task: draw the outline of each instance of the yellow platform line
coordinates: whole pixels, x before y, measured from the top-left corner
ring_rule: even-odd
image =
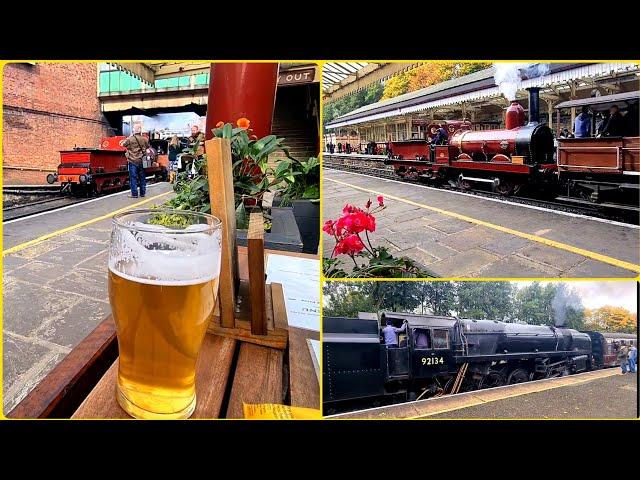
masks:
[[[334,179],[324,178],[324,180],[339,184],[376,195],[382,195],[387,198],[435,212],[454,218],[492,229],[552,247],[573,253],[605,263],[638,273],[640,273],[640,265],[635,264],[577,247],[553,240],[498,225],[439,208],[423,204],[399,197],[383,192],[354,185]]]
[[[146,199],[119,209],[104,215],[64,228],[47,234],[7,249],[2,252],[3,257],[10,254],[18,252],[32,246],[43,242],[54,237],[67,233],[103,220],[111,218],[114,215],[148,203],[172,193],[174,191],[170,191]]]

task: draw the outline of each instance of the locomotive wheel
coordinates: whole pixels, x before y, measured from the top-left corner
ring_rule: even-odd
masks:
[[[529,373],[523,369],[519,368],[512,371],[509,375],[507,381],[508,385],[523,383],[529,381]]]
[[[485,376],[480,380],[479,385],[479,389],[493,388],[505,385],[506,379],[504,375],[499,371],[492,370]]]
[[[513,194],[515,190],[515,185],[508,181],[504,181],[506,182],[502,182],[497,186],[495,187],[495,191],[501,195],[504,196],[509,196]]]
[[[465,180],[466,181],[458,181],[458,187],[463,190],[471,190],[472,186],[470,182]]]

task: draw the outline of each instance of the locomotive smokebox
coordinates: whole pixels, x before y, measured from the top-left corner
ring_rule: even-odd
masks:
[[[529,93],[529,123],[539,123],[540,119],[539,114],[539,92],[540,88],[536,87],[531,87],[527,89]]]
[[[505,115],[505,125],[506,129],[510,130],[516,128],[521,127],[525,125],[525,115],[524,108],[516,101],[512,101],[510,105],[507,109]]]

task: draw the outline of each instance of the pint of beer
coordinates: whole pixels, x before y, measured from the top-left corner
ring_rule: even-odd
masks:
[[[221,225],[219,220],[210,215],[192,212],[153,209],[155,210],[138,210],[116,215],[113,220],[110,249],[108,282],[111,308],[116,325],[119,349],[119,366],[116,393],[118,402],[127,413],[137,418],[189,418],[196,406],[195,369],[198,353],[217,299],[221,254]]]

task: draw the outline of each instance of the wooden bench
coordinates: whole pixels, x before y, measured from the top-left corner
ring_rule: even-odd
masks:
[[[198,360],[196,371],[197,406],[192,418],[243,418],[243,403],[274,403],[320,409],[319,382],[307,339],[319,340],[319,332],[289,326],[289,345],[285,351],[210,334],[206,335]],[[7,416],[14,418],[130,418],[119,406],[115,397],[115,384],[117,376],[117,342],[115,324],[109,316],[78,345]],[[238,253],[240,278],[248,278],[247,249],[239,246]],[[300,253],[266,251],[266,258],[271,253],[309,258],[319,257]]]

